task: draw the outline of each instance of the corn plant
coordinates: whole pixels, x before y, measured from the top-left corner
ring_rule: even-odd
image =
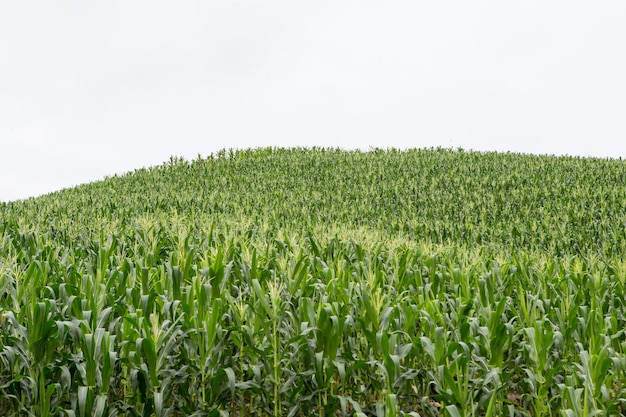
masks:
[[[626,414],[626,394],[626,234],[626,164],[620,160],[470,152],[446,149],[346,151],[337,149],[268,149],[226,150],[192,161],[174,157],[165,163],[37,198],[0,204],[0,414],[10,416],[301,416],[570,416]]]

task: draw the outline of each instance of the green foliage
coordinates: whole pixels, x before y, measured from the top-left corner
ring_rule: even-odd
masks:
[[[0,414],[40,416],[222,416],[226,415],[321,416],[549,416],[618,415],[626,413],[626,340],[625,333],[626,163],[610,160],[454,151],[445,149],[348,151],[329,149],[259,149],[221,152],[193,162],[173,157],[165,164],[37,198],[0,205]]]

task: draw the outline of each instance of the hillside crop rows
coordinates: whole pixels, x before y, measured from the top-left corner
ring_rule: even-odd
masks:
[[[191,161],[173,158],[167,163],[33,199],[0,204],[0,415],[61,416],[452,416],[566,416],[626,414],[626,263],[626,164],[619,160],[469,152],[443,149],[348,151],[329,149],[260,149],[225,152]]]

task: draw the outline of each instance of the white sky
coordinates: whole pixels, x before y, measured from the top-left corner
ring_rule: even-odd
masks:
[[[317,0],[181,1],[21,1],[0,2],[0,201],[29,197],[166,161],[172,155],[192,158],[229,147],[290,146],[339,146],[345,148],[442,146],[469,149],[626,158],[626,1],[416,1]]]

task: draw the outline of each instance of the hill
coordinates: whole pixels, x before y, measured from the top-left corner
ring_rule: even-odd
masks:
[[[333,149],[271,149],[224,151],[192,161],[174,158],[164,164],[28,200],[0,204],[0,331],[0,412],[4,415],[28,412],[37,415],[349,415],[356,413],[376,415],[585,415],[597,411],[610,415],[623,413],[626,377],[623,256],[626,249],[626,164],[619,160],[471,152],[444,149],[348,151]]]

